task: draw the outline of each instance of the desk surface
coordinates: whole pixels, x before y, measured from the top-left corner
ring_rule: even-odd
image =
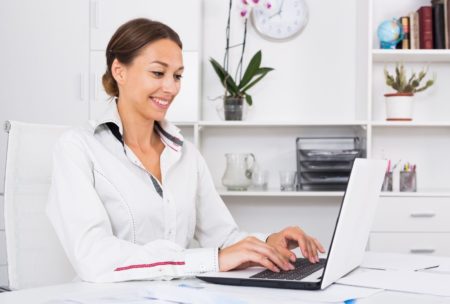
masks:
[[[5,304],[32,303],[44,303],[53,300],[73,299],[79,297],[80,295],[92,297],[96,295],[109,296],[113,292],[133,292],[134,289],[145,288],[151,288],[152,284],[167,284],[163,282],[140,281],[140,282],[97,284],[81,282],[71,283],[38,288],[27,289],[18,291],[0,293],[0,303]],[[450,298],[408,293],[386,291],[382,291],[370,297],[357,300],[357,303],[369,304],[374,303],[400,303],[417,304],[421,303],[434,304],[450,303]],[[249,303],[273,303],[273,300],[269,301],[259,298],[255,294],[255,301],[250,301]],[[233,295],[229,295],[239,299],[239,294],[242,289],[248,287],[233,287],[237,292]],[[280,289],[268,289],[264,288],[264,290],[268,290],[275,295]],[[178,281],[178,285],[181,282],[193,282],[196,280],[192,280]],[[82,301],[79,303],[95,303],[95,301]],[[246,300],[239,303],[247,303]],[[52,301],[51,303],[57,303]]]

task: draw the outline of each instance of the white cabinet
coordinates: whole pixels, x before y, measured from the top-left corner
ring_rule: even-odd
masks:
[[[202,19],[201,0],[163,0],[91,0],[91,50],[104,50],[113,34],[116,29],[122,24],[132,19],[142,17],[156,20],[165,23],[174,29],[179,35],[183,43],[183,49],[186,51],[198,51],[201,46],[201,23]]]
[[[0,32],[1,47],[0,54],[0,65],[2,69],[0,80],[2,87],[0,91],[0,122],[3,127],[4,120],[18,120],[41,123],[68,124],[77,125],[87,120],[89,107],[88,92],[89,60],[89,17],[87,13],[89,9],[89,0],[75,0],[61,1],[57,0],[25,1],[3,1],[0,16],[1,21]],[[0,135],[0,193],[3,192],[6,146],[6,133],[1,130]]]
[[[416,197],[412,196],[396,197],[382,196],[377,211],[377,215],[372,230],[374,232],[450,232],[450,197]]]
[[[450,195],[445,196],[441,193],[429,193],[428,196],[420,195],[406,195],[402,197],[396,196],[385,196],[381,197],[375,220],[369,242],[369,250],[373,251],[441,255],[450,255],[450,247],[448,241],[450,237]]]
[[[434,255],[441,256],[450,256],[450,247],[447,242],[450,238],[450,233],[372,233],[369,242],[369,250],[380,252],[392,252],[410,254]]]

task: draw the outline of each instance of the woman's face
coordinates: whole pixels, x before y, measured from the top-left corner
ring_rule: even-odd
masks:
[[[133,111],[147,120],[159,121],[164,118],[169,107],[180,89],[181,78],[183,71],[183,65],[182,52],[179,46],[171,40],[167,39],[162,39],[145,46],[138,56],[136,56],[130,65],[124,66],[117,62],[121,67],[117,70],[121,74],[116,78],[119,88],[119,101],[124,102],[123,106],[128,110]]]

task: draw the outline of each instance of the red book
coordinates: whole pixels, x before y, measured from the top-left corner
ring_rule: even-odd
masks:
[[[431,6],[423,6],[418,9],[419,17],[419,26],[420,46],[421,49],[433,49],[433,15]]]

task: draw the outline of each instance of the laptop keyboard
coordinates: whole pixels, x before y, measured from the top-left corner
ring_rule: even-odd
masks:
[[[326,259],[319,259],[319,262],[314,264],[308,260],[304,258],[298,258],[294,264],[295,268],[294,270],[275,272],[270,271],[272,270],[265,270],[250,277],[250,278],[267,279],[290,280],[300,280],[310,275],[316,271],[324,267]]]

